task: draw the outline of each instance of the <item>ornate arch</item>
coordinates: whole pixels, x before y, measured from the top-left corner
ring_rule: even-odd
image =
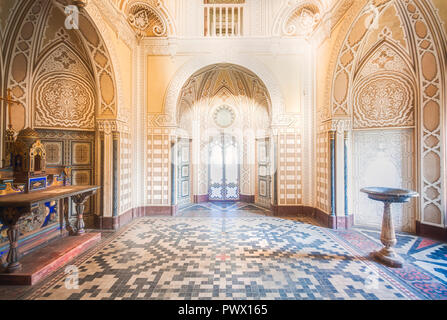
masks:
[[[84,10],[80,12],[80,32],[82,44],[88,54],[92,68],[96,76],[96,87],[102,94],[98,95],[100,100],[98,104],[100,117],[116,118],[120,111],[117,106],[123,106],[121,78],[118,59],[115,50],[113,38],[94,2]],[[36,37],[46,19],[41,15],[48,14],[48,7],[53,6],[64,12],[64,0],[45,2],[47,6],[43,7],[41,2],[27,1],[28,11],[23,14],[23,20],[17,28],[15,39],[11,39],[9,43],[15,43],[11,46],[9,70],[4,70],[7,74],[7,85],[13,89],[14,98],[22,103],[16,109],[22,108],[26,113],[24,106],[32,105],[29,100],[33,94],[26,83],[32,83],[32,77],[43,53],[38,53],[40,41]],[[31,112],[25,119],[25,125],[31,125]]]
[[[226,63],[242,66],[258,76],[264,83],[267,88],[271,101],[271,107],[270,114],[272,115],[273,123],[279,122],[285,111],[284,99],[279,85],[273,74],[261,63],[252,57],[240,57],[228,58],[213,56],[208,56],[204,57],[195,57],[180,68],[172,80],[168,88],[165,99],[164,108],[164,114],[163,119],[159,119],[158,123],[167,126],[177,126],[176,116],[179,98],[182,88],[187,81],[198,71],[210,65]]]
[[[350,117],[349,102],[350,93],[349,92],[353,82],[353,75],[360,59],[357,54],[361,51],[362,45],[367,36],[370,31],[369,26],[375,23],[380,13],[392,3],[392,1],[386,0],[377,7],[371,4],[365,5],[354,21],[351,25],[343,40],[343,43],[339,52],[333,75],[331,89],[331,98],[330,102],[331,108],[331,116]]]
[[[348,13],[344,17],[339,28],[342,30],[348,29],[353,23],[360,13],[366,2],[366,0],[359,0],[354,2],[353,7],[349,9]],[[322,108],[320,112],[320,121],[329,120],[331,116],[332,90],[325,90],[324,96],[324,100]],[[337,63],[339,58],[338,55],[331,55],[328,65],[327,70],[327,75],[325,79],[327,89],[328,88],[332,88],[332,84],[334,80],[334,76],[336,71]],[[344,43],[346,37],[346,33],[340,32],[335,41],[335,43],[332,48],[333,52],[340,52]]]
[[[417,106],[415,87],[416,89],[416,77],[414,73],[414,66],[407,55],[390,39],[385,37],[380,41],[374,45],[359,63],[357,68],[354,72],[352,86],[350,90],[349,96],[351,100],[349,111],[353,118],[353,128],[358,129],[382,127],[396,127],[414,126],[416,123],[416,115],[415,110]]]
[[[95,115],[97,111],[98,99],[95,93],[97,91],[95,78],[90,67],[86,65],[80,56],[66,43],[57,41],[56,45],[39,58],[35,67],[32,84],[33,91],[30,109],[31,111],[33,127],[40,128],[45,128],[94,130],[95,126]]]
[[[181,123],[186,111],[198,105],[202,107],[205,106],[205,111],[217,105],[232,105],[237,111],[242,110],[237,106],[250,106],[255,105],[265,110],[266,114],[270,117],[271,104],[269,95],[266,86],[259,77],[247,69],[235,65],[225,64],[210,65],[200,70],[190,77],[183,87],[179,98],[176,118],[177,123]],[[248,120],[252,119],[253,114],[249,113]],[[270,121],[264,122],[264,125]]]
[[[12,5],[9,1],[10,8],[8,8],[8,2],[4,3],[5,8],[2,10],[9,10],[9,14],[7,18],[5,28],[1,30],[2,36],[1,40],[2,50],[2,55],[4,52],[4,56],[5,70],[8,62],[11,58],[12,51],[14,50],[14,43],[16,39],[18,33],[22,27],[23,21],[32,5],[32,2],[22,1],[15,1]]]
[[[29,112],[26,108],[29,104],[31,94],[29,85],[30,77],[32,73],[34,40],[37,33],[38,25],[42,14],[46,11],[44,6],[39,2],[23,1],[13,14],[15,25],[8,30],[11,34],[8,40],[3,45],[8,47],[3,48],[6,55],[5,68],[5,80],[4,84],[5,88],[11,88],[13,97],[20,104],[16,104],[12,112],[18,114],[20,117],[13,117],[13,123],[14,129],[19,130],[28,125],[30,125],[29,120]]]
[[[87,17],[90,18],[95,26],[97,34],[101,41],[102,42],[103,52],[98,52],[94,47],[90,45],[89,48],[91,52],[93,65],[94,65],[101,70],[105,71],[103,80],[101,80],[100,75],[98,75],[97,84],[98,88],[102,87],[102,81],[113,87],[114,92],[114,96],[112,99],[116,104],[109,103],[110,107],[108,107],[104,108],[104,103],[101,104],[101,109],[100,116],[104,116],[108,118],[118,118],[127,122],[127,114],[122,110],[124,105],[123,88],[119,59],[115,47],[113,38],[114,36],[104,20],[98,8],[95,3],[92,3],[85,8]],[[104,55],[106,55],[104,58],[108,59],[109,64],[105,69],[101,62]],[[108,114],[106,111],[108,110],[112,111]],[[101,100],[105,100],[103,96]]]
[[[445,227],[446,220],[445,203],[445,124],[446,114],[445,107],[446,99],[445,84],[446,80],[445,67],[445,49],[444,36],[432,9],[426,0],[406,0],[392,1],[384,0],[376,9],[376,14],[370,4],[364,6],[354,20],[347,33],[343,33],[343,42],[336,60],[332,77],[332,87],[329,113],[328,117],[352,118],[352,110],[350,106],[353,96],[353,92],[361,88],[355,84],[359,82],[357,76],[367,62],[360,54],[366,39],[371,31],[367,24],[375,22],[370,15],[378,16],[391,4],[395,6],[398,14],[402,19],[403,27],[407,35],[412,35],[407,38],[412,63],[408,64],[410,72],[406,73],[394,74],[395,81],[414,81],[413,86],[416,91],[414,101],[416,116],[414,121],[417,126],[416,135],[419,141],[418,188],[421,194],[420,207],[421,216],[419,222],[438,227]],[[405,60],[405,56],[389,43],[390,47]],[[381,48],[379,43],[375,48]],[[406,122],[403,126],[411,125]],[[406,85],[401,82],[402,88]],[[381,73],[376,73],[373,77]]]
[[[442,42],[443,36],[438,32],[439,28],[435,26],[436,20],[432,20],[432,13],[427,9],[425,0],[402,0],[402,6],[409,22],[408,27],[414,35],[414,58],[417,62],[418,85],[420,93],[419,102],[419,113],[420,161],[420,190],[422,194],[420,203],[421,207],[421,223],[445,227],[446,222],[445,197],[445,134],[446,130],[445,126],[446,112],[445,107],[446,103],[445,88],[446,82],[445,65],[445,42]]]

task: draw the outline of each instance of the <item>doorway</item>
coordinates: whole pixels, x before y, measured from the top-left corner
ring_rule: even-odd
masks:
[[[257,159],[256,163],[257,173],[257,183],[255,195],[255,203],[263,207],[267,208],[271,208],[271,185],[272,181],[271,168],[271,157],[270,142],[270,138],[264,138],[260,139],[256,139],[256,151]]]
[[[238,144],[235,137],[222,133],[222,134],[214,136],[210,138],[209,151],[209,190],[208,195],[209,201],[240,201],[240,186],[239,163],[239,151]]]
[[[177,204],[181,207],[188,205],[192,202],[191,191],[191,161],[190,156],[192,143],[190,139],[179,138],[177,142],[178,147],[177,150]]]

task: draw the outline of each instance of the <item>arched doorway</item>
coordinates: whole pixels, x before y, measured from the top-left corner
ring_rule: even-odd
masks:
[[[272,190],[270,171],[259,171],[258,141],[265,141],[270,141],[271,107],[271,100],[267,89],[263,82],[257,75],[245,68],[234,64],[214,64],[199,70],[188,79],[182,88],[178,103],[178,135],[177,147],[182,152],[177,152],[177,177],[173,184],[177,186],[177,199],[172,200],[181,207],[193,202],[222,201],[238,201],[254,203],[260,198],[263,206],[270,207]],[[267,157],[263,157],[264,164],[263,169],[269,168]],[[260,179],[262,173],[262,188],[259,187]],[[261,197],[259,194],[260,188],[263,192]]]

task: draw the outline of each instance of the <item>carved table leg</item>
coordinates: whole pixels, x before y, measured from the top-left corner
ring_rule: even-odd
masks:
[[[5,272],[11,273],[15,272],[21,269],[22,266],[19,262],[19,252],[18,248],[19,232],[19,220],[21,216],[27,212],[30,212],[30,208],[4,208],[0,210],[0,217],[4,225],[8,227],[7,233],[10,246],[6,261],[7,263]]]
[[[71,198],[74,202],[77,215],[76,228],[77,229],[75,235],[80,236],[84,234],[85,234],[85,229],[84,231],[85,223],[84,225],[83,215],[85,207],[85,203],[88,198],[92,193],[83,193],[85,194],[76,195]]]
[[[391,267],[398,268],[402,268],[403,264],[403,259],[394,251],[393,247],[396,245],[397,241],[395,234],[394,226],[393,221],[391,215],[391,202],[384,202],[385,205],[384,210],[382,226],[381,241],[384,246],[380,251],[373,252],[371,255],[376,259],[381,262]]]
[[[85,207],[85,205],[83,204],[75,204],[77,216],[76,226],[77,232],[76,230],[76,235],[82,235],[85,233],[84,226],[85,228],[85,224],[83,220],[83,214]]]
[[[12,273],[21,269],[21,265],[19,261],[18,243],[19,237],[19,230],[17,221],[12,225],[10,225],[7,232],[9,241],[10,243],[10,248],[7,257],[7,262],[8,264],[6,270],[8,273]]]
[[[65,222],[65,227],[66,229],[69,233],[69,235],[73,235],[76,233],[71,225],[69,218],[69,207],[68,198],[65,198],[60,200],[61,202],[61,211],[62,211]]]

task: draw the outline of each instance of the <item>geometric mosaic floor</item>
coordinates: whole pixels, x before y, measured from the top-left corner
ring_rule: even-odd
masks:
[[[267,211],[249,204],[233,204],[204,204],[185,209],[176,217],[154,217],[138,219],[118,232],[103,239],[99,245],[77,258],[73,265],[78,269],[79,287],[66,289],[66,284],[73,285],[63,268],[22,295],[20,299],[127,299],[186,300],[213,299],[250,300],[305,299],[356,300],[447,299],[447,245],[409,235],[399,234],[397,251],[405,257],[407,264],[403,269],[390,269],[370,260],[368,252],[380,247],[379,231],[365,228],[346,231],[334,231],[319,227],[312,221],[297,219],[286,219],[271,217]]]

